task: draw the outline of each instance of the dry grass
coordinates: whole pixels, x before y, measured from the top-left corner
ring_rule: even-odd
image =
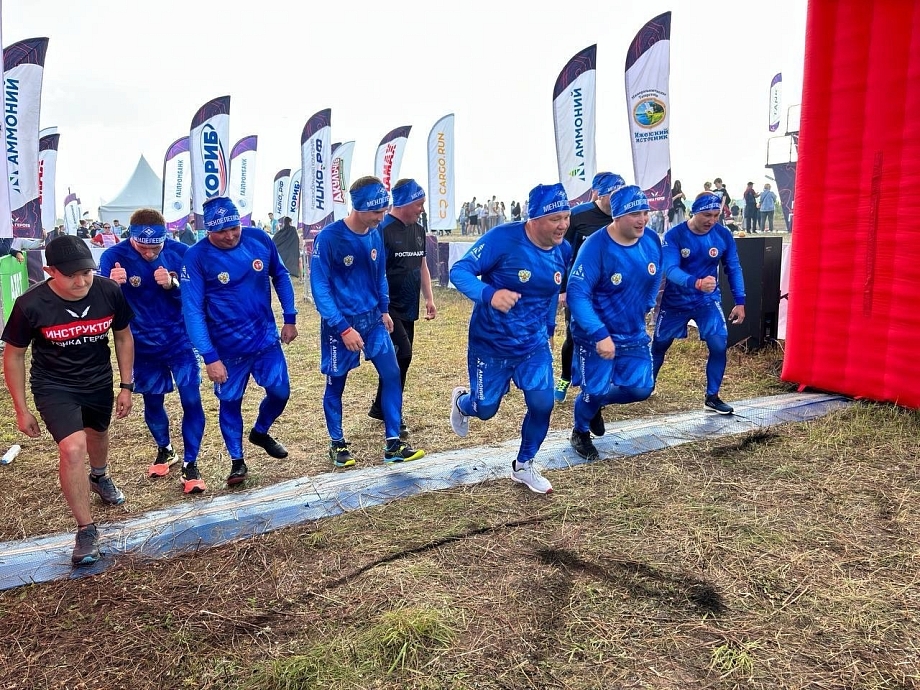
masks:
[[[502,481],[419,496],[194,554],[150,563],[123,559],[101,576],[0,592],[0,688],[246,688],[250,690],[385,688],[832,688],[908,690],[920,689],[920,626],[918,470],[920,415],[895,408],[861,404],[816,421],[742,439],[723,439],[549,474],[558,492],[542,498]],[[465,378],[463,344],[468,305],[451,292],[439,291],[440,318],[420,327],[407,418],[420,445],[437,450],[513,437],[520,421],[521,395],[513,393],[496,420],[476,423],[467,441],[450,437],[443,411],[448,390]],[[254,457],[255,484],[327,469],[316,366],[315,319],[306,307],[301,338],[288,352],[296,389],[277,434],[295,450],[287,463]],[[65,506],[54,496],[53,450],[48,441],[29,445],[14,465],[4,469],[7,537],[70,528]],[[608,420],[700,406],[704,349],[692,341],[676,347],[662,374],[658,397],[608,413]],[[131,512],[184,500],[175,483],[144,480],[149,445],[139,415],[115,428],[122,439],[115,472],[128,493]],[[724,397],[731,399],[778,391],[778,353],[732,354]],[[347,389],[348,433],[368,462],[379,462],[380,425],[364,417],[374,381],[364,366]],[[225,471],[216,424],[210,424],[203,460],[215,494]],[[554,429],[571,424],[571,400],[554,414]],[[106,511],[105,520],[120,519],[124,511]]]

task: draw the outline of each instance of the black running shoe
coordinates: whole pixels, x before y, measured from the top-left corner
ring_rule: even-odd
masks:
[[[272,458],[281,459],[288,457],[288,451],[282,444],[266,433],[260,433],[253,429],[249,435],[249,442],[253,444],[262,447]]]
[[[420,449],[418,450],[413,449],[409,444],[398,439],[388,440],[385,450],[384,462],[388,464],[406,462],[419,459],[425,455],[425,451]]]
[[[707,395],[706,397],[704,406],[707,411],[712,411],[724,415],[731,415],[734,411],[733,407],[723,402],[718,395]]]
[[[183,488],[184,493],[189,494],[196,494],[203,493],[206,489],[206,485],[202,479],[196,462],[192,462],[184,465],[181,472]]]
[[[151,464],[148,470],[149,477],[162,477],[168,475],[171,466],[177,462],[178,458],[175,450],[170,447],[158,447],[158,454],[153,464]]]
[[[579,456],[589,461],[595,461],[599,459],[599,454],[593,443],[589,432],[580,432],[573,429],[570,441],[572,447]]]
[[[590,421],[589,426],[590,431],[595,437],[600,437],[604,435],[606,430],[605,427],[605,422],[602,413],[602,407]]]
[[[377,407],[372,406],[366,415],[371,418],[380,421],[384,421],[384,417],[382,411]]]
[[[334,466],[340,468],[355,466],[355,460],[352,456],[348,447],[348,443],[343,440],[330,442],[329,453],[329,457]]]
[[[228,486],[235,486],[245,481],[248,473],[248,469],[246,464],[243,459],[234,459],[232,462],[231,472],[228,476],[226,482]]]

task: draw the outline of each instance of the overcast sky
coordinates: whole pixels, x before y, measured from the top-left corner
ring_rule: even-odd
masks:
[[[783,109],[801,102],[806,0],[716,3],[701,0],[581,3],[536,1],[524,4],[476,0],[446,3],[399,0],[384,3],[279,1],[240,2],[85,0],[2,0],[4,45],[42,35],[50,38],[44,73],[41,127],[58,126],[61,137],[57,168],[57,206],[70,186],[93,216],[100,202],[117,196],[143,154],[161,176],[166,146],[188,132],[193,113],[210,98],[230,94],[230,145],[245,135],[258,134],[254,219],[264,218],[271,205],[271,181],[279,168],[300,168],[300,134],[308,117],[322,108],[332,108],[332,141],[356,140],[351,179],[373,172],[374,151],[383,135],[401,124],[413,126],[400,173],[427,184],[427,133],[443,114],[456,113],[457,205],[473,196],[523,200],[533,185],[558,181],[551,102],[554,79],[573,54],[597,43],[597,166],[633,179],[624,90],[624,64],[627,45],[645,22],[664,11],[672,10],[670,103],[671,171],[689,193],[701,190],[704,181],[720,175],[736,198],[748,179],[760,186],[765,179],[769,82],[776,72],[783,72]]]

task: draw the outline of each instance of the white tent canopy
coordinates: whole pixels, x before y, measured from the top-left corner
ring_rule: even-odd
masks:
[[[99,207],[99,219],[105,222],[111,222],[117,218],[122,226],[128,226],[130,217],[135,210],[145,208],[161,209],[162,203],[162,181],[142,155],[129,181],[114,199]]]

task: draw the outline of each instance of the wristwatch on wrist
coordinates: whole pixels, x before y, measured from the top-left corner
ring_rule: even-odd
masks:
[[[133,393],[135,389],[135,382],[127,383],[122,382],[121,384],[120,382],[120,389],[127,390],[131,391]]]

